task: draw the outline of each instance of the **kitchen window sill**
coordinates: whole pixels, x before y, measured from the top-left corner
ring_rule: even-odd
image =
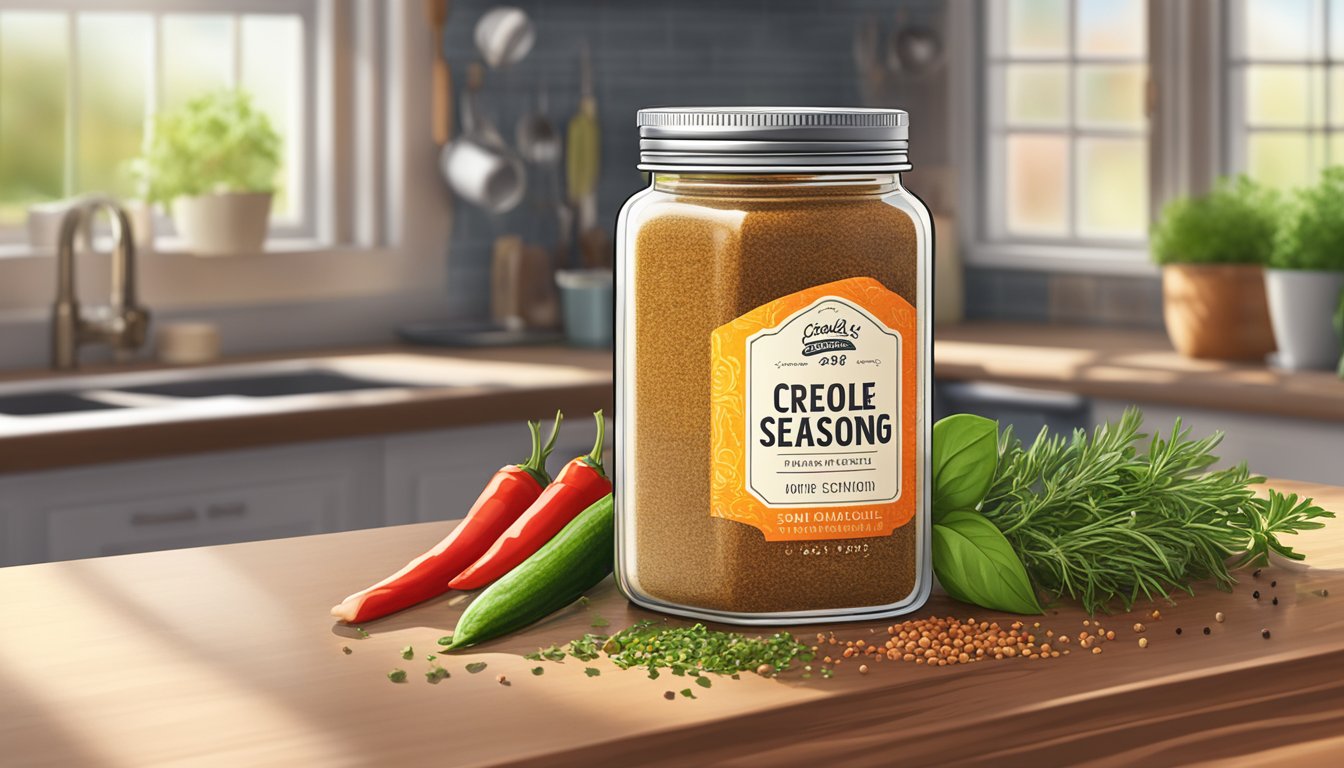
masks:
[[[226,259],[268,255],[301,254],[306,255],[335,252],[360,252],[379,253],[385,249],[377,247],[353,245],[330,245],[313,238],[277,236],[266,239],[262,252],[250,254],[236,254],[218,257],[199,256],[186,248],[183,239],[175,237],[157,237],[153,249],[147,253],[137,251],[137,255],[150,255],[170,257],[189,257],[203,259]],[[55,255],[55,250],[38,250],[25,242],[0,244],[0,260],[11,261],[31,260],[35,261],[52,259]],[[95,238],[95,250],[102,253],[110,252],[110,239],[105,238]]]

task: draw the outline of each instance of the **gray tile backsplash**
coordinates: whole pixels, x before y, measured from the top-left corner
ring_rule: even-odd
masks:
[[[526,59],[511,69],[488,71],[480,101],[503,135],[511,140],[517,120],[535,107],[539,87],[547,90],[549,119],[561,130],[577,107],[579,95],[579,48],[585,39],[591,47],[602,133],[601,181],[598,194],[600,220],[612,227],[622,202],[645,183],[637,168],[638,135],[634,125],[635,111],[644,106],[755,104],[863,105],[854,53],[856,28],[877,22],[890,31],[898,15],[905,21],[934,27],[942,23],[942,0],[835,0],[831,2],[687,0],[677,2],[568,0],[525,0],[514,3],[530,13],[537,30],[536,44]],[[490,250],[495,236],[518,232],[530,240],[544,241],[554,226],[534,189],[548,185],[530,183],[529,199],[507,215],[492,216],[458,202],[449,255],[450,297],[454,314],[471,318],[487,315]],[[939,82],[910,82],[883,93],[881,106],[901,106],[912,111],[912,153],[918,165],[946,163],[945,88]],[[477,58],[472,38],[475,21],[494,4],[477,0],[454,1],[445,34],[445,52],[452,67],[455,93],[463,93],[468,65]]]
[[[1034,271],[987,268],[968,268],[965,275],[966,317],[972,320],[1002,320],[1083,325],[1101,325],[1159,330],[1163,328],[1161,282],[1156,277],[1065,274]]]

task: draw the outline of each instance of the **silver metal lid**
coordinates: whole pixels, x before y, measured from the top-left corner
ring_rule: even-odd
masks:
[[[704,171],[726,173],[767,172],[898,172],[908,170],[908,112],[893,109],[781,107],[671,107],[639,110],[637,118],[641,139],[640,171]]]

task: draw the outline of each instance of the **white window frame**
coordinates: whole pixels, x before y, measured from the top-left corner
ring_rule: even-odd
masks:
[[[1297,133],[1319,138],[1325,159],[1317,168],[1344,163],[1344,157],[1330,157],[1330,140],[1333,135],[1344,135],[1344,123],[1331,123],[1332,99],[1330,77],[1333,71],[1344,77],[1344,59],[1331,54],[1331,39],[1332,3],[1328,0],[1319,0],[1322,13],[1320,33],[1320,56],[1308,57],[1265,59],[1253,58],[1239,47],[1245,27],[1245,3],[1240,0],[1229,0],[1224,20],[1222,45],[1224,54],[1221,67],[1226,83],[1225,106],[1225,152],[1221,166],[1227,175],[1247,172],[1248,140],[1252,133]],[[1245,72],[1250,67],[1294,66],[1319,69],[1324,82],[1321,106],[1323,112],[1318,123],[1306,125],[1253,126],[1247,123],[1245,105]]]
[[[88,13],[135,13],[151,17],[150,49],[146,52],[150,81],[146,84],[145,119],[155,114],[163,89],[163,29],[165,16],[199,14],[231,17],[232,21],[233,64],[230,85],[236,85],[241,72],[240,39],[240,22],[243,15],[289,15],[301,17],[303,25],[303,100],[295,111],[296,129],[289,140],[299,142],[301,157],[300,174],[290,181],[297,184],[302,205],[297,219],[272,219],[269,236],[281,240],[313,240],[316,234],[313,194],[316,190],[316,132],[313,118],[317,113],[317,52],[318,0],[41,0],[0,0],[0,11],[23,10],[65,15],[69,68],[73,78],[79,67],[78,15]],[[68,85],[65,154],[65,188],[73,195],[76,147],[81,108],[77,84],[72,82]],[[0,243],[10,255],[22,253],[26,235],[23,224],[0,227]],[[155,235],[171,247],[175,240],[175,231],[170,217],[158,211],[154,221]]]
[[[429,107],[431,42],[418,2],[368,0],[310,0],[315,12],[311,46],[315,64],[312,94],[313,146],[310,151],[312,237],[268,238],[264,254],[206,259],[193,257],[171,238],[156,242],[154,252],[138,255],[139,296],[152,310],[217,309],[263,304],[311,303],[356,298],[398,297],[393,304],[423,314],[425,306],[439,306],[447,290],[446,248],[452,220],[452,200],[438,174],[438,149],[431,139]],[[0,332],[45,318],[52,300],[53,258],[21,246],[0,246]],[[62,0],[62,6],[95,12],[152,7],[184,11],[217,9],[221,0]],[[104,270],[105,253],[80,254],[80,275],[95,275]],[[229,10],[276,9],[271,0],[236,0]],[[32,8],[36,0],[0,0],[2,8]]]
[[[990,236],[989,218],[992,214],[988,197],[1004,188],[989,149],[989,90],[987,86],[989,57],[988,17],[998,0],[979,0],[973,3],[949,3],[949,50],[973,50],[975,55],[954,57],[951,71],[953,140],[959,149],[957,166],[960,237],[965,244],[965,262],[971,266],[1120,275],[1151,275],[1157,272],[1148,255],[1147,242],[1089,240],[1085,242],[1023,237],[999,239]],[[1160,203],[1169,185],[1157,160],[1167,139],[1151,84],[1163,63],[1157,54],[1158,32],[1179,10],[1171,7],[1184,4],[1148,1],[1150,105],[1149,148],[1149,211]],[[1076,126],[1068,127],[1071,136],[1080,135]],[[1070,18],[1070,35],[1077,34]],[[1075,182],[1071,166],[1070,189]]]

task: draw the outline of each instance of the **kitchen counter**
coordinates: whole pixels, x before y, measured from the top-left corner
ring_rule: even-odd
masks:
[[[0,474],[268,446],[279,444],[454,427],[541,416],[556,407],[575,414],[612,406],[612,367],[610,351],[556,347],[437,349],[394,347],[341,351],[295,358],[291,355],[228,360],[205,368],[223,371],[256,362],[301,362],[351,370],[356,376],[371,370],[391,378],[402,377],[420,383],[414,388],[319,393],[279,398],[226,397],[163,407],[128,408],[37,418],[0,417]],[[97,380],[99,376],[151,373],[162,367],[143,365],[93,367],[68,375],[41,372],[0,375],[0,385],[21,388],[32,383]]]
[[[1098,655],[1082,652],[1043,661],[1018,658],[938,669],[897,662],[873,663],[865,676],[849,661],[831,678],[717,679],[694,700],[662,697],[688,681],[665,674],[658,680],[599,661],[548,663],[538,678],[521,654],[584,634],[599,614],[617,628],[653,615],[628,606],[608,581],[591,592],[592,605],[572,607],[514,636],[441,660],[452,676],[434,685],[424,681],[425,655],[455,622],[464,598],[451,595],[366,626],[368,638],[331,621],[326,609],[346,594],[383,577],[442,536],[452,525],[432,523],[263,542],[0,569],[0,737],[7,765],[471,765],[521,763],[554,765],[859,764],[1161,764],[1236,760],[1313,765],[1344,747],[1344,521],[1294,539],[1312,566],[1269,567],[1225,594],[1203,586],[1152,621],[1144,609],[1103,619],[1118,637]],[[1043,628],[1076,636],[1085,616],[1067,604],[1039,618]],[[921,614],[1009,620],[935,595]],[[1344,489],[1280,482],[1276,488],[1313,494],[1328,508],[1344,511]],[[874,638],[878,624],[835,626],[840,638]],[[1131,624],[1145,622],[1150,647],[1139,649]],[[392,684],[385,676],[395,666],[408,671],[408,683]],[[464,670],[471,660],[489,664],[479,675]],[[402,661],[399,649],[414,645],[416,660]]]
[[[1253,364],[1191,359],[1178,355],[1162,332],[1062,326],[997,323],[969,323],[936,329],[933,373],[937,379],[983,381],[1071,392],[1087,396],[1131,402],[1148,402],[1258,414],[1344,422],[1344,382],[1328,371],[1286,371]]]

